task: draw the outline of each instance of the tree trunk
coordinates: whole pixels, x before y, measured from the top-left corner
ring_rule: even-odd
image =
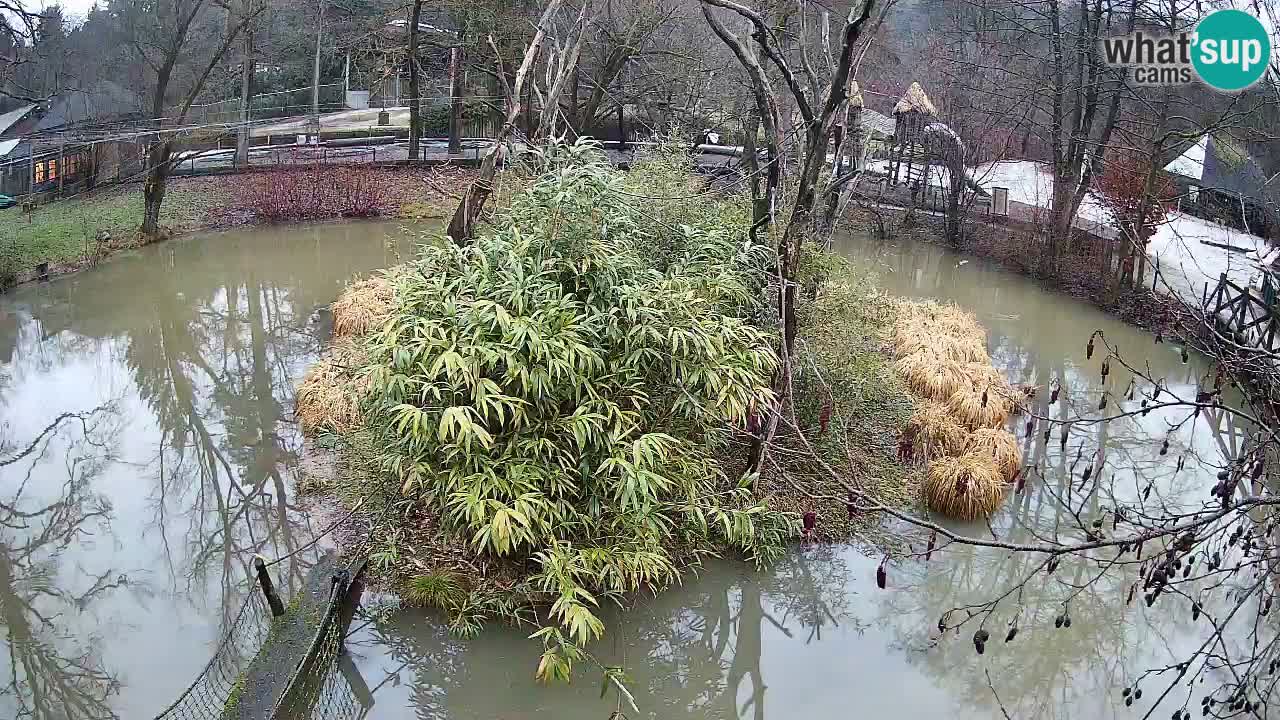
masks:
[[[849,121],[849,114],[847,108],[842,123],[834,126],[832,132],[831,150],[832,154],[831,171],[825,192],[825,202],[818,230],[826,246],[830,241],[830,236],[835,226],[840,197],[840,187],[835,183],[841,174],[842,165],[841,161],[845,139],[846,126]]]
[[[421,120],[420,116],[421,100],[418,60],[419,32],[420,18],[423,0],[414,0],[411,9],[409,25],[408,46],[409,83],[411,99],[409,109],[409,143],[408,156],[410,160],[419,160],[420,152]]]
[[[580,115],[581,110],[580,103],[580,60],[574,64],[569,81],[569,102],[568,123],[575,136],[581,136],[586,130],[583,125]]]
[[[759,112],[753,107],[748,107],[742,123],[743,139],[743,169],[747,174],[749,178],[752,199],[757,201],[760,197],[760,169],[756,146],[756,140],[760,124]]]
[[[959,192],[952,192],[948,199],[946,211],[946,220],[945,233],[948,243],[953,247],[959,248],[962,244],[962,209]]]
[[[254,32],[246,32],[244,38],[240,92],[240,108],[239,117],[240,127],[237,134],[237,143],[235,161],[236,167],[247,167],[249,160],[249,149],[251,140],[250,117],[250,108],[252,92],[252,83],[255,71],[254,40]]]
[[[140,229],[141,233],[149,238],[155,238],[160,232],[159,216],[166,191],[166,182],[169,170],[169,160],[171,145],[170,140],[157,140],[148,153],[148,170],[143,190],[144,198],[144,219]]]
[[[1052,193],[1049,222],[1041,231],[1046,234],[1039,265],[1040,274],[1044,277],[1052,277],[1058,271],[1058,261],[1070,234],[1074,218],[1074,209],[1071,200],[1071,186],[1069,182],[1069,172],[1060,169],[1055,171],[1052,184]]]
[[[1110,287],[1113,281],[1113,268],[1115,260],[1115,250],[1118,239],[1104,240],[1104,246],[1099,270],[1104,287]]]
[[[557,121],[560,111],[560,97],[563,93],[571,75],[575,75],[582,46],[585,39],[587,14],[591,3],[583,3],[572,31],[576,33],[571,48],[561,53],[558,62],[547,61],[549,75],[554,69],[554,76],[550,78],[543,102],[543,109],[537,130],[540,138],[554,138]]]
[[[312,118],[310,123],[315,143],[319,144],[320,128],[320,81],[321,59],[324,3],[320,0],[318,7],[316,39],[313,68],[312,107]]]
[[[509,105],[504,123],[499,130],[490,150],[482,162],[478,174],[459,203],[451,219],[447,233],[454,243],[461,244],[469,242],[474,235],[476,222],[484,205],[492,191],[498,163],[502,160],[507,137],[513,132],[524,108],[522,103],[527,77],[535,61],[553,17],[562,0],[550,0],[540,19],[538,27],[525,52],[523,60],[516,74],[511,93],[512,101]],[[489,43],[493,44],[492,36]]]

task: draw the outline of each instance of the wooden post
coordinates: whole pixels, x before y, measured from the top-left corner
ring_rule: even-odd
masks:
[[[617,124],[619,135],[619,150],[624,152],[627,148],[627,142],[625,132],[624,105],[619,102],[617,112]]]
[[[256,556],[254,560],[255,571],[263,593],[270,607],[273,617],[279,617],[285,615],[285,606],[275,589],[264,560],[261,556]]]
[[[461,154],[461,140],[463,133],[463,106],[462,97],[463,89],[462,66],[463,59],[460,45],[462,38],[460,33],[458,40],[459,45],[450,48],[449,75],[450,88],[449,111],[449,123],[448,154],[452,156]]]
[[[61,140],[59,148],[58,169],[58,194],[61,198],[63,192],[65,177],[65,140]]]

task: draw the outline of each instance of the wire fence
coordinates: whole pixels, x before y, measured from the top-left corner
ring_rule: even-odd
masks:
[[[249,592],[215,651],[211,659],[197,678],[170,706],[156,716],[156,720],[222,720],[229,705],[233,704],[243,675],[267,638],[271,623],[259,593]]]
[[[372,694],[346,653],[345,637],[361,593],[360,564],[354,571],[344,569],[334,574],[330,591],[310,643],[301,657],[290,659],[294,664],[277,699],[262,706],[252,703],[246,708],[242,696],[246,691],[245,679],[256,658],[270,652],[272,618],[260,593],[250,591],[207,664],[193,683],[167,708],[155,716],[155,720],[226,720],[231,717],[251,720],[357,720],[366,716],[373,704]]]
[[[360,592],[361,565],[354,570],[345,569],[335,573],[328,602],[311,645],[299,664],[271,715],[272,720],[356,720],[365,716],[372,705],[372,697],[346,656],[345,638]]]
[[[326,626],[313,661],[305,665],[274,715],[272,720],[359,720],[367,715],[372,705],[372,697],[358,675],[350,672],[352,666],[346,656],[345,643],[345,629],[340,622],[331,622]]]

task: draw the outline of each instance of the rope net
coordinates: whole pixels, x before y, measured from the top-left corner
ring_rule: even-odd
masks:
[[[173,704],[156,716],[156,720],[222,720],[229,705],[234,704],[242,676],[268,635],[270,620],[259,593],[249,592],[218,645],[211,659],[194,682],[179,697]]]
[[[340,622],[330,622],[315,658],[298,677],[275,716],[275,720],[358,720],[367,714],[370,703],[362,700],[360,694],[353,685],[345,669],[351,662],[345,657],[344,630]]]

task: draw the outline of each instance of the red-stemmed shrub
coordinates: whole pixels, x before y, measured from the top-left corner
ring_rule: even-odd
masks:
[[[379,177],[380,169],[353,165],[340,165],[277,169],[249,174],[238,184],[239,204],[263,222],[292,222],[338,218],[374,217],[384,211],[385,188]]]

